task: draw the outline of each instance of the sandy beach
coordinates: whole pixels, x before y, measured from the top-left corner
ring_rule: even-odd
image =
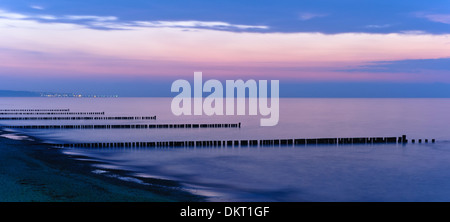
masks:
[[[61,150],[44,145],[34,140],[17,140],[4,137],[11,134],[0,130],[0,202],[167,202],[190,201],[198,201],[202,198],[190,194],[180,189],[176,182],[171,181],[153,180],[145,181],[146,185],[141,185],[137,183],[121,180],[103,175],[94,173],[89,161],[77,161],[74,156],[61,154]],[[115,172],[123,175],[124,172]]]

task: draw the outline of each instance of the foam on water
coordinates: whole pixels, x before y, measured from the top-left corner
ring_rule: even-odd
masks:
[[[14,134],[1,134],[0,136],[6,138],[14,140],[33,140],[27,136]]]
[[[97,169],[95,170],[93,170],[92,173],[97,174],[101,174],[108,173],[108,171]]]

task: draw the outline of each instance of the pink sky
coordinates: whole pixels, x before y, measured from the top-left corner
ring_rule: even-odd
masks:
[[[61,23],[44,23],[33,20],[26,20],[17,15],[4,16],[0,20],[0,66],[1,74],[10,73],[26,76],[34,75],[67,77],[95,76],[99,77],[114,76],[143,76],[154,77],[185,76],[190,79],[194,71],[203,71],[206,76],[218,78],[228,78],[263,77],[314,80],[355,80],[424,81],[423,76],[409,73],[379,73],[337,72],[336,70],[354,67],[376,61],[391,61],[411,59],[433,59],[450,57],[450,36],[421,33],[387,34],[350,33],[338,34],[302,33],[277,33],[237,32],[190,28],[168,27],[122,27],[127,30],[98,30],[75,24]],[[427,75],[426,81],[450,81],[440,72]]]

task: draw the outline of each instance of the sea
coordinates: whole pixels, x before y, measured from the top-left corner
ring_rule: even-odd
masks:
[[[106,174],[120,170],[127,175],[117,175],[117,178],[144,185],[147,178],[175,181],[181,185],[180,189],[203,197],[208,201],[284,202],[375,201],[450,201],[450,99],[408,98],[281,98],[279,104],[279,123],[274,126],[260,126],[261,115],[242,115],[174,115],[171,110],[172,98],[0,98],[0,110],[36,110],[69,109],[71,113],[98,112],[103,114],[46,114],[30,111],[0,111],[0,127],[9,132],[3,136],[18,140],[31,137],[52,144],[135,142],[256,140],[318,138],[381,137],[400,137],[407,134],[408,143],[368,144],[288,145],[262,146],[160,147],[120,147],[98,148],[74,147],[57,148],[61,154],[93,166],[92,174]],[[7,126],[39,125],[164,124],[238,124],[242,127],[224,128],[164,128],[72,129],[23,129]],[[46,120],[36,119],[14,120],[10,117],[87,117],[157,117],[153,119],[118,119]]]

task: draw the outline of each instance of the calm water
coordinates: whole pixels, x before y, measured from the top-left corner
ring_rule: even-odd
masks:
[[[0,121],[1,125],[101,124],[216,123],[242,123],[242,129],[120,129],[98,130],[89,129],[77,130],[24,130],[18,131],[51,142],[59,143],[82,142],[122,142],[182,140],[274,139],[328,137],[372,137],[408,135],[410,139],[436,138],[436,144],[376,145],[317,146],[297,147],[187,148],[158,149],[154,148],[126,149],[62,149],[63,154],[75,154],[99,160],[93,173],[110,175],[112,169],[121,169],[129,171],[129,175],[120,175],[116,177],[139,183],[143,177],[175,180],[183,184],[185,189],[197,194],[209,197],[211,201],[450,201],[450,120],[448,113],[450,106],[450,99],[280,99],[280,123],[274,127],[259,127],[260,116],[174,116],[170,110],[170,98],[1,98],[0,103],[2,109],[38,108],[45,109],[55,109],[70,108],[71,112],[104,111],[106,116],[157,116],[157,120],[61,121],[36,120],[24,121]]]

